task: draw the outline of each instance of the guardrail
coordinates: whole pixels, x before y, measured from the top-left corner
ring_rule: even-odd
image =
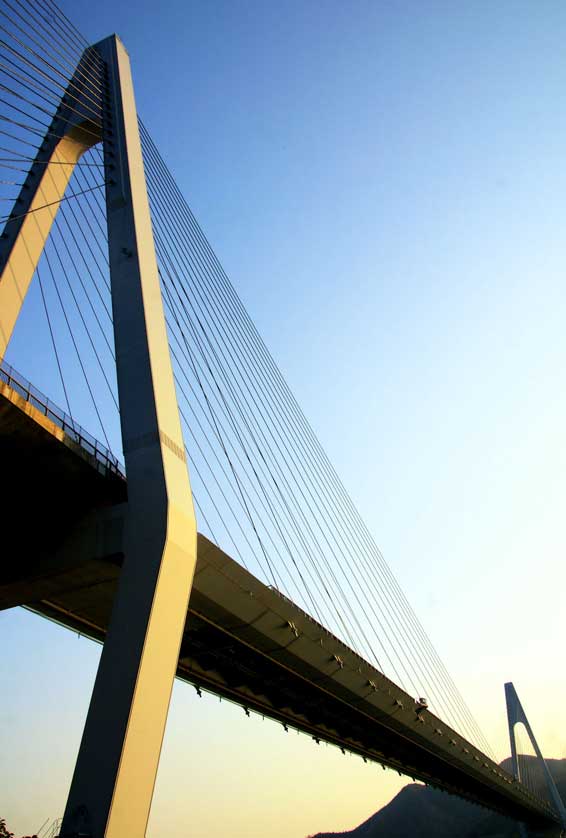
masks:
[[[0,381],[6,384],[64,431],[70,438],[96,459],[102,467],[125,479],[124,467],[108,448],[102,444],[86,431],[80,425],[9,365],[4,362],[0,365]]]

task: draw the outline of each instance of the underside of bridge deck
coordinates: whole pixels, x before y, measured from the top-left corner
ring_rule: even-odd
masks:
[[[418,710],[412,698],[278,591],[261,582],[203,536],[199,534],[197,566],[177,671],[178,677],[323,740],[541,828],[550,827],[558,819],[549,804],[531,795],[522,785],[428,710]],[[66,434],[45,412],[6,384],[0,383],[0,451],[5,485],[9,485],[3,511],[10,524],[3,532],[3,558],[0,571],[0,609],[23,605],[99,641],[104,641],[123,560],[122,529],[127,500],[127,481]]]

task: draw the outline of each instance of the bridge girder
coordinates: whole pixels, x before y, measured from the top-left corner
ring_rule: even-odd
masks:
[[[550,806],[527,792],[521,784],[428,710],[416,713],[414,699],[342,643],[288,599],[262,583],[200,534],[197,565],[177,666],[178,677],[307,734],[521,820],[538,829],[553,829],[556,817]],[[6,390],[0,397],[0,452],[23,469],[22,491],[39,481],[46,457],[39,454],[40,440],[34,446],[25,441],[26,435],[43,436],[43,443],[59,459],[57,495],[61,502],[77,496],[92,499],[88,508],[77,509],[72,548],[53,518],[49,550],[40,550],[47,534],[37,543],[30,543],[25,557],[15,544],[9,554],[20,555],[11,572],[0,580],[0,608],[21,604],[97,640],[104,641],[122,565],[124,521],[129,485],[110,470],[100,470],[95,457],[89,457],[42,417],[19,396]],[[20,427],[20,451],[14,442],[16,426]],[[15,509],[20,500],[12,496]]]

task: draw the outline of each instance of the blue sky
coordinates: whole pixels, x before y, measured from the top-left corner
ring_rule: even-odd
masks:
[[[92,42],[117,30],[132,59],[139,112],[425,627],[500,757],[508,753],[502,682],[513,680],[547,756],[566,757],[561,720],[550,711],[564,693],[561,612],[564,586],[565,400],[562,383],[566,358],[564,269],[565,187],[564,44],[566,9],[560,2],[439,3],[205,2],[119,3],[74,1],[61,6]],[[186,835],[194,817],[197,837],[218,833],[218,818],[231,825],[233,835],[303,838],[310,831],[352,827],[378,808],[401,784],[398,778],[298,736],[287,740],[278,727],[206,698],[199,702],[187,685],[176,685],[148,835]],[[61,812],[97,661],[98,648],[20,611],[0,615],[10,693],[2,702],[3,748],[19,754],[17,774],[1,778],[14,830],[31,829]],[[37,805],[17,803],[27,779],[39,768]]]

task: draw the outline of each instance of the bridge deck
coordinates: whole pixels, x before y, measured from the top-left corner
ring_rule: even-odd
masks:
[[[177,671],[178,677],[324,740],[529,823],[543,825],[558,821],[550,805],[530,794],[522,785],[428,710],[418,714],[412,698],[276,590],[265,585],[199,533],[197,566]],[[121,546],[123,520],[127,502],[127,483],[116,468],[105,467],[96,453],[90,451],[13,388],[0,381],[0,455],[12,488],[3,510],[12,525],[4,540],[4,557],[0,577],[0,609],[22,605],[102,642],[108,625],[123,558]]]

